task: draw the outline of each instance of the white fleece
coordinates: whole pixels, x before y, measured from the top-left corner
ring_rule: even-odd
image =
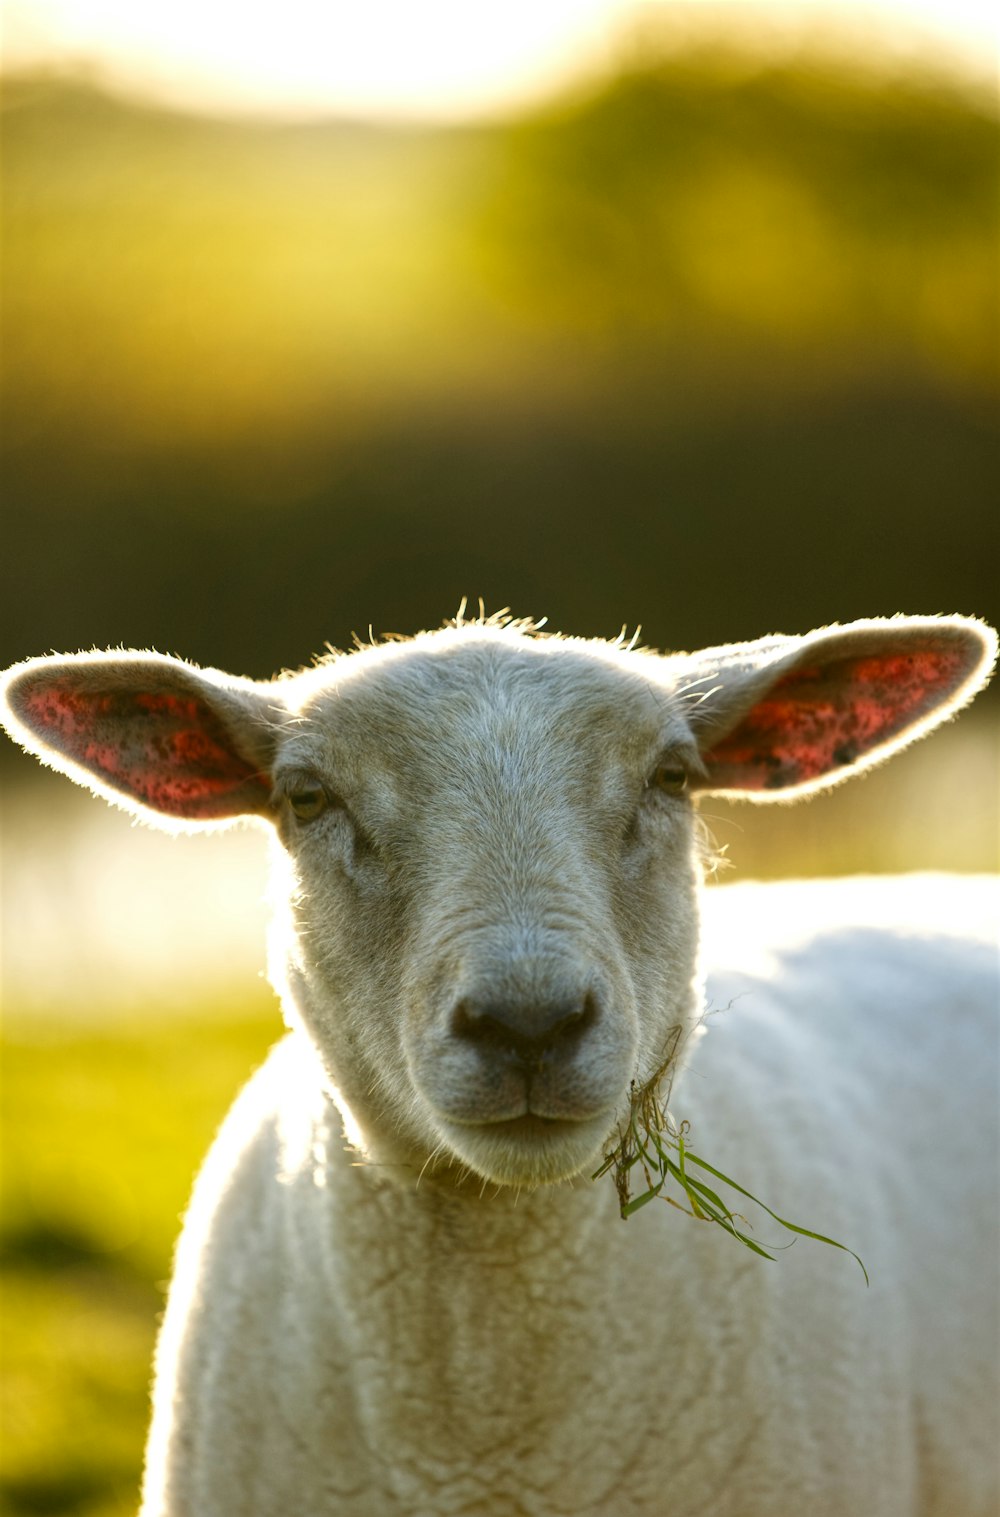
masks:
[[[998,1074],[997,881],[931,877],[719,887],[707,892],[709,1030],[673,1096],[674,1115],[692,1122],[691,1146],[793,1220],[848,1242],[865,1259],[872,1287],[849,1258],[803,1239],[767,1264],[714,1230],[657,1203],[622,1223],[610,1179],[524,1193],[456,1196],[354,1165],[305,1039],[293,1034],[277,1047],[231,1113],[199,1182],[182,1243],[161,1345],[146,1517],[296,1512],[411,1517],[696,1517],[848,1517],[994,1517],[998,1486]],[[719,923],[739,922],[759,961],[750,969],[715,945]],[[789,1242],[775,1223],[756,1212],[754,1235],[767,1245]],[[165,1480],[167,1435],[185,1450]],[[802,927],[807,918],[828,924],[811,942]]]

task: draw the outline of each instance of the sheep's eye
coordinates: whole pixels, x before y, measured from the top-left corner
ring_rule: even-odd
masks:
[[[683,793],[687,789],[688,783],[688,773],[681,765],[665,762],[657,766],[652,773],[649,780],[649,787],[664,793],[674,795]]]
[[[315,819],[327,808],[328,798],[324,789],[319,784],[311,785],[302,785],[290,792],[288,798],[290,807],[294,815],[301,821],[309,821]]]

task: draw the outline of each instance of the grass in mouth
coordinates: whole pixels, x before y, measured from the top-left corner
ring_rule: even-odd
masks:
[[[595,1181],[612,1170],[618,1194],[621,1215],[624,1220],[658,1197],[696,1219],[714,1223],[755,1253],[772,1261],[775,1255],[747,1235],[748,1221],[727,1207],[715,1189],[691,1172],[692,1167],[707,1174],[763,1209],[784,1230],[847,1252],[859,1263],[867,1285],[870,1280],[861,1258],[846,1245],[784,1219],[752,1193],[693,1152],[687,1145],[688,1122],[674,1123],[667,1110],[670,1090],[670,1076],[681,1030],[677,1028],[664,1061],[644,1083],[631,1082],[628,1120],[619,1127],[619,1140],[592,1177]],[[645,1189],[633,1195],[637,1167],[645,1180]],[[688,1204],[666,1192],[669,1182],[673,1181]]]

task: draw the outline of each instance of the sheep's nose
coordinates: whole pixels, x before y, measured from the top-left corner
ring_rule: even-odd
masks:
[[[581,995],[539,1002],[534,1000],[465,997],[457,1003],[452,1013],[451,1032],[458,1039],[485,1047],[512,1052],[524,1062],[534,1061],[557,1045],[564,1048],[577,1041],[597,1020],[597,1004],[592,992]]]

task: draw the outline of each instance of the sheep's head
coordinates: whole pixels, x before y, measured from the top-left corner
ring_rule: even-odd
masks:
[[[700,765],[690,730],[661,688],[596,645],[557,643],[486,629],[379,648],[322,667],[297,681],[296,720],[273,765],[278,826],[288,857],[292,996],[363,1129],[395,1129],[409,1154],[454,1159],[491,1181],[529,1183],[575,1174],[599,1153],[636,1071],[658,1060],[670,1028],[690,1017],[696,940],[691,804],[685,787]]]
[[[692,798],[704,789],[780,799],[820,787],[898,747],[971,697],[988,676],[996,640],[975,621],[898,619],[667,658],[606,643],[540,638],[518,625],[471,624],[324,660],[312,669],[268,683],[241,680],[154,655],[123,653],[34,660],[9,672],[4,687],[11,731],[45,761],[145,816],[182,829],[252,816],[272,823],[278,842],[274,969],[290,1020],[306,1028],[358,1142],[380,1161],[526,1186],[589,1172],[628,1104],[630,1086],[662,1066],[666,1049],[682,1052],[700,1014],[696,986],[698,864]]]

